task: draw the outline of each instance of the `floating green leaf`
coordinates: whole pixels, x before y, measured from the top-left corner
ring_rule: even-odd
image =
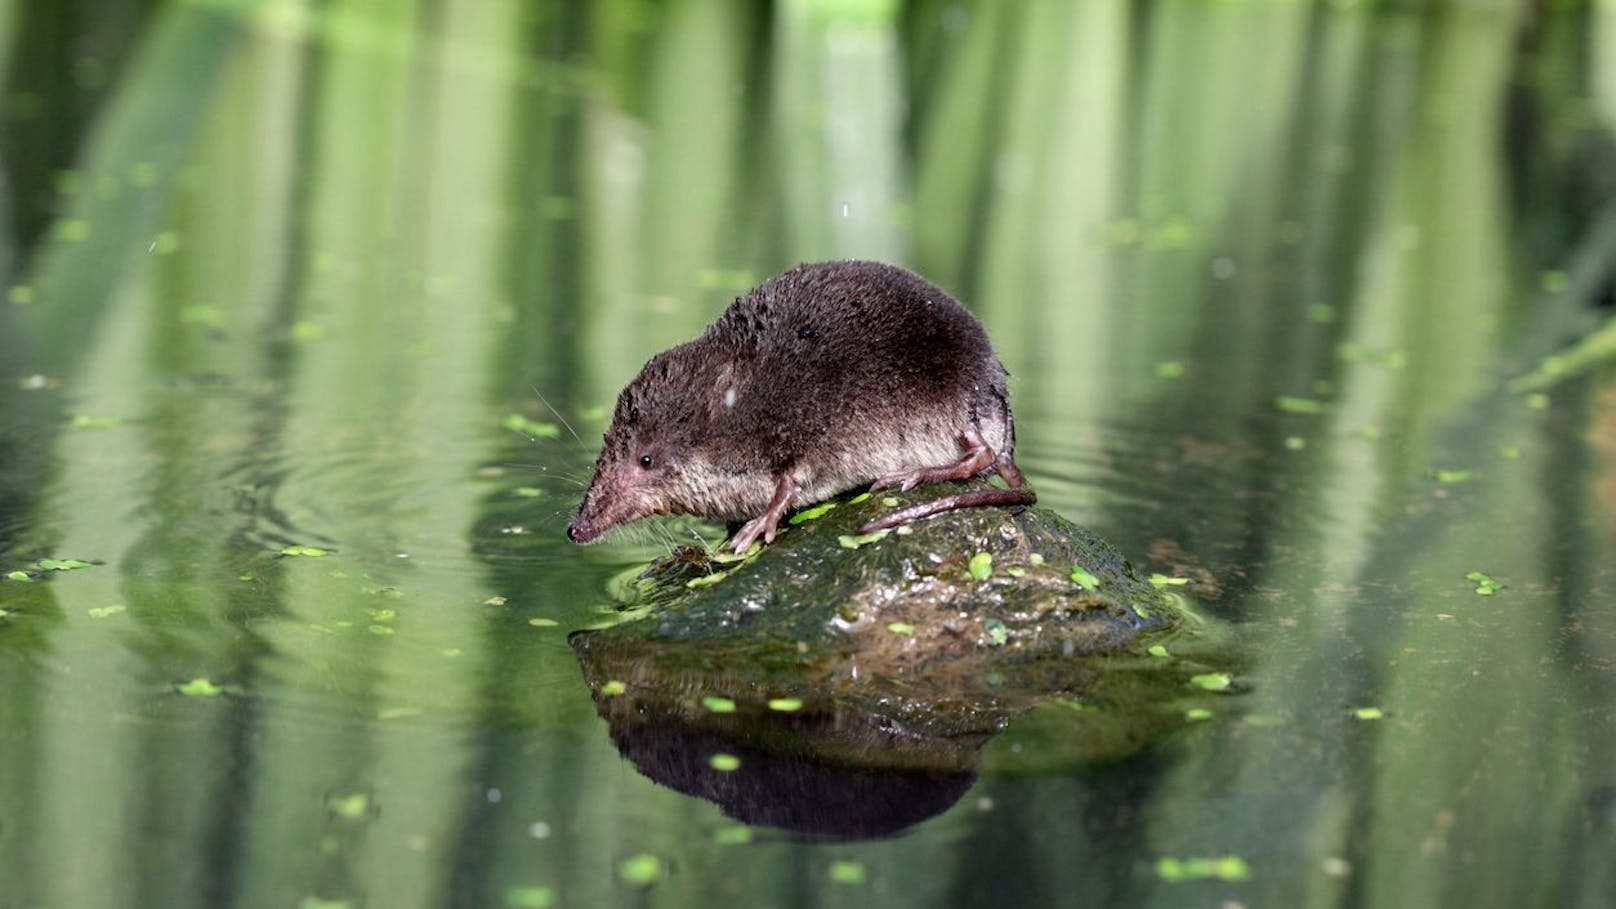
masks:
[[[280,554],[285,556],[318,558],[329,555],[329,551],[321,548],[302,545],[291,545],[278,550]]]
[[[14,581],[20,581],[27,582],[33,579],[26,571],[18,570],[14,570],[6,573],[6,579]]]
[[[126,611],[125,605],[111,605],[103,607],[92,607],[87,610],[90,617],[99,619],[109,617]]]
[[[1474,476],[1473,471],[1468,469],[1438,469],[1433,472],[1434,477],[1440,482],[1446,484],[1457,484],[1470,481]]]
[[[535,627],[557,627],[560,623],[555,619],[544,617],[535,617],[527,620],[529,625]]]
[[[1014,578],[1021,578],[1025,576],[1027,572],[1026,568],[1019,566],[1010,566],[1005,569],[1006,574]]]
[[[690,579],[686,583],[687,588],[698,588],[712,585],[718,583],[728,576],[734,569],[723,571],[718,571],[702,576]]]
[[[1149,647],[1147,651],[1150,656],[1161,658],[1166,658],[1171,656],[1168,650],[1164,645],[1157,644]]]
[[[512,414],[506,416],[501,424],[504,429],[536,438],[559,438],[561,434],[561,427],[554,423],[531,420],[520,414]]]
[[[848,503],[851,504],[859,504],[868,500],[871,498],[871,493],[867,491],[856,496],[850,499]]]
[[[208,679],[199,677],[186,682],[176,685],[176,690],[181,694],[192,697],[215,697],[221,695],[224,691],[223,687],[217,685]]]
[[[704,696],[701,700],[702,706],[714,713],[733,713],[736,709],[736,703],[731,699],[718,696]]]
[[[1197,687],[1210,691],[1226,691],[1232,683],[1232,677],[1227,673],[1215,672],[1191,676],[1189,683]]]
[[[1502,583],[1479,571],[1472,571],[1466,574],[1465,578],[1476,585],[1473,592],[1482,596],[1491,596],[1503,588]]]
[[[1408,355],[1402,350],[1369,348],[1352,342],[1339,344],[1335,352],[1340,359],[1351,362],[1379,365],[1391,370],[1401,370],[1407,365]]]
[[[829,870],[829,876],[832,881],[839,884],[854,885],[859,885],[865,882],[867,875],[865,867],[861,862],[847,860],[838,860],[831,863]]]
[[[77,559],[55,559],[45,558],[35,563],[39,571],[64,571],[75,570],[92,567],[93,563]]]
[[[790,517],[787,522],[791,525],[797,525],[822,516],[835,507],[837,503],[833,501],[827,501],[800,511]]]
[[[637,886],[648,886],[660,880],[664,873],[662,860],[656,856],[646,853],[640,853],[621,860],[617,863],[616,870],[620,879],[627,883]]]
[[[799,710],[803,707],[803,702],[800,698],[788,697],[770,699],[767,703],[768,709],[780,712],[793,712]]]
[[[1358,707],[1353,710],[1354,717],[1361,720],[1378,720],[1384,718],[1384,713],[1381,708],[1375,707]]]
[[[1085,568],[1081,566],[1074,566],[1071,571],[1071,580],[1084,589],[1095,589],[1099,584],[1099,580],[1095,575]]]
[[[370,810],[371,802],[369,793],[358,792],[347,794],[334,794],[328,797],[326,801],[327,808],[333,815],[348,820],[360,820],[367,816]]]
[[[971,576],[978,581],[986,580],[992,575],[993,557],[990,552],[978,552],[969,559],[968,569]]]
[[[1196,708],[1191,708],[1185,711],[1186,719],[1193,721],[1203,721],[1211,718],[1215,715],[1210,709],[1198,707]]]
[[[900,500],[895,497],[889,496],[881,498],[881,504],[886,507],[894,507],[898,506]]]
[[[555,904],[555,894],[551,888],[542,886],[517,886],[506,889],[505,904],[516,909],[548,909]]]
[[[1238,882],[1250,880],[1252,870],[1242,858],[1232,855],[1215,857],[1175,858],[1165,857],[1158,860],[1155,867],[1159,878],[1172,883],[1212,879],[1228,882]]]
[[[626,692],[627,688],[626,683],[618,680],[610,680],[603,683],[600,687],[600,693],[604,696],[610,697],[622,695]]]
[[[1170,586],[1182,586],[1188,584],[1190,579],[1186,577],[1178,577],[1168,576],[1158,573],[1154,573],[1149,576],[1149,582],[1153,585],[1159,588]]]
[[[891,533],[890,529],[880,529],[867,534],[851,535],[838,535],[838,542],[843,548],[856,549],[883,539]]]
[[[709,757],[709,765],[715,770],[722,772],[732,772],[740,768],[741,764],[740,758],[732,754],[724,753],[715,753]]]
[[[901,622],[892,622],[886,627],[889,631],[899,635],[911,636],[914,634],[915,628],[912,624]]]
[[[763,545],[761,541],[754,541],[748,549],[741,553],[734,553],[722,547],[717,551],[709,554],[709,558],[712,562],[720,564],[730,564],[744,561],[751,558],[761,552]]]
[[[1297,396],[1281,395],[1275,398],[1275,406],[1280,410],[1292,413],[1311,414],[1318,414],[1324,412],[1324,403],[1316,399]]]
[[[1028,555],[1028,563],[1033,566],[1040,566],[1044,564],[1045,560],[1042,554],[1035,552]]]
[[[523,486],[525,487],[518,487],[513,490],[513,494],[518,497],[527,498],[536,498],[542,496],[544,491],[540,488]]]

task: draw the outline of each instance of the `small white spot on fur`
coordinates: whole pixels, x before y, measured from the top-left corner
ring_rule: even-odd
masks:
[[[726,407],[733,407],[737,398],[737,392],[736,388],[732,386],[725,391],[723,400]]]

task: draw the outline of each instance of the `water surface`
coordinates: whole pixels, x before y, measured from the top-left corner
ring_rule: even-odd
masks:
[[[1081,3],[989,8],[953,3],[239,2],[15,6],[0,17],[0,771],[0,906],[1189,905],[1612,905],[1616,889],[1616,379],[1608,366],[1530,393],[1505,384],[1609,315],[1616,231],[1616,24],[1607,5],[1454,3],[1436,12],[1348,3]],[[742,833],[713,805],[653,784],[617,755],[585,686],[566,632],[599,619],[609,577],[698,531],[669,521],[581,550],[563,539],[614,394],[650,353],[691,336],[741,290],[796,262],[852,256],[897,260],[952,290],[982,315],[1012,375],[1022,463],[1046,504],[1112,540],[1144,570],[1169,575],[1241,640],[1236,685],[1200,720],[1167,703],[1101,707],[1172,712],[1170,731],[1105,762],[1072,762],[1050,744],[1050,715],[1029,714],[985,748],[979,779],[951,808],[896,838],[812,843],[766,827]],[[1168,859],[1232,857],[1191,882]]]

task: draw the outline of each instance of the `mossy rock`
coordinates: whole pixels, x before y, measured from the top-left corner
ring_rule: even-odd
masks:
[[[856,536],[857,527],[894,509],[978,484],[938,484],[903,493],[850,496],[797,513],[775,541],[738,558],[687,546],[619,583],[622,612],[615,623],[580,636],[574,643],[582,657],[704,680],[702,687],[809,689],[862,701],[875,698],[888,710],[907,704],[934,726],[939,704],[962,699],[998,715],[993,693],[1014,685],[1056,692],[1085,686],[1093,658],[1143,650],[1181,633],[1189,614],[1178,598],[1143,580],[1112,546],[1046,508],[975,508],[945,513],[869,539]],[[956,715],[938,730],[955,734],[982,726]]]
[[[1183,701],[1207,697],[1185,683],[1191,673],[1207,669],[1207,626],[1181,599],[1141,578],[1113,547],[1046,508],[978,508],[949,512],[881,534],[859,537],[857,527],[892,510],[982,483],[941,484],[902,493],[849,496],[799,512],[774,541],[738,558],[690,546],[618,580],[619,614],[611,621],[571,636],[586,680],[620,750],[652,779],[716,802],[741,820],[835,835],[887,833],[946,807],[975,779],[983,749],[1017,717],[1048,706],[1028,728],[1040,744],[1037,755],[1020,750],[997,770],[1033,772],[1122,756],[1184,721]],[[714,769],[708,758],[721,753],[741,761],[737,770]],[[893,793],[907,793],[887,810],[878,806]]]
[[[861,495],[815,506],[794,515],[773,544],[755,547],[742,559],[687,546],[641,572],[618,592],[626,607],[644,615],[614,632],[682,641],[806,644],[818,654],[854,652],[895,668],[992,653],[995,660],[1106,654],[1175,629],[1182,615],[1170,597],[1139,576],[1112,546],[1047,509],[972,508],[951,512],[866,537],[856,536],[857,527],[890,511],[955,491],[948,485],[934,485],[905,493]],[[1076,567],[1094,578],[1087,586],[1072,579]],[[912,628],[912,633],[893,636],[893,624]]]

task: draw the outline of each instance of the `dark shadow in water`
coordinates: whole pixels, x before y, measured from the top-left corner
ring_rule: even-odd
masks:
[[[912,734],[881,718],[831,706],[788,713],[711,714],[708,719],[623,696],[602,696],[597,689],[594,696],[617,748],[643,775],[671,789],[715,803],[730,817],[747,824],[779,828],[812,839],[866,839],[892,836],[950,808],[975,784],[980,751],[991,736],[977,735],[953,739]],[[736,758],[734,770],[715,768],[713,756]]]

